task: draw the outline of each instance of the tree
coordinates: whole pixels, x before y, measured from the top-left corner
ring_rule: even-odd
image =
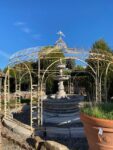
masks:
[[[58,48],[54,46],[47,46],[45,47],[41,50],[39,54],[40,60],[41,69],[43,69],[43,70],[47,68],[49,65],[55,61],[61,59],[59,58],[64,58],[64,55],[62,51]],[[51,70],[54,69],[52,70],[56,69],[56,64],[60,63],[58,61],[57,63],[53,65],[53,66],[48,69]]]
[[[48,77],[46,84],[46,87],[47,91],[46,89],[47,94],[55,93],[57,90],[57,85],[55,79],[55,77],[57,74],[58,73],[57,66],[59,63],[60,62],[56,60],[60,60],[61,57],[61,59],[64,58],[64,55],[62,51],[58,47],[54,46],[47,46],[45,47],[41,50],[39,54],[40,60],[40,68],[42,72],[41,71],[41,76],[47,68],[49,66],[56,61],[57,61],[56,63],[51,66],[48,70],[50,72],[46,72],[45,77],[46,78]],[[65,60],[62,61],[65,63]]]
[[[97,83],[98,85],[99,93],[102,93],[102,97],[104,100],[105,94],[105,85],[104,87],[105,83],[104,85],[105,74],[106,68],[108,64],[109,61],[113,61],[112,60],[113,53],[111,49],[106,42],[102,39],[101,39],[97,41],[92,45],[92,47],[90,53],[92,53],[92,55],[86,60],[90,66],[92,66],[97,74],[98,79]],[[109,71],[108,77],[108,81],[112,81],[113,80],[111,74],[110,76],[110,72]],[[93,74],[92,70],[88,67],[87,66],[87,70]],[[113,68],[113,65],[111,65],[110,68]],[[110,84],[111,84],[110,82],[109,86],[110,88]],[[100,97],[99,99],[101,99]]]
[[[66,68],[73,70],[75,66],[75,60],[73,59],[67,59],[66,62]]]
[[[97,41],[96,41],[93,45],[91,49],[93,50],[98,49],[100,51],[101,50],[107,52],[105,51],[110,52],[112,53],[112,50],[111,49],[105,41],[106,40],[101,39]]]

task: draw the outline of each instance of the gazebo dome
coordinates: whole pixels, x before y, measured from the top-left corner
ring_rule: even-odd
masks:
[[[55,46],[59,47],[61,49],[67,49],[67,45],[66,44],[62,38],[61,36],[57,41],[56,40]]]

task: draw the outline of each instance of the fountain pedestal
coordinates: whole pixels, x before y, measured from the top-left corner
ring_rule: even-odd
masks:
[[[57,75],[56,80],[58,80],[58,92],[56,94],[56,99],[66,98],[67,97],[64,87],[64,82],[63,84],[64,81],[69,79],[69,76],[67,75],[63,75],[63,71],[66,67],[65,64],[62,63],[62,60],[60,60],[60,64],[56,67],[59,69],[59,75]]]
[[[64,90],[64,86],[63,81],[59,81],[58,86],[58,91],[56,95],[56,98],[59,99],[67,97],[66,92]]]

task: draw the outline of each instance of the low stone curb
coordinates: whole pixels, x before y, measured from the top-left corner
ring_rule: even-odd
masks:
[[[5,133],[2,132],[1,134],[3,138],[5,138],[9,141],[10,141],[17,145],[26,150],[34,150],[32,148],[27,146],[25,143],[21,143],[21,142],[13,138]]]

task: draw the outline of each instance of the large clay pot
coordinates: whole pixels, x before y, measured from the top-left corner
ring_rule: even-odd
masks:
[[[113,150],[113,121],[111,120],[101,119],[89,116],[82,113],[81,112],[80,116],[82,123],[83,121],[85,133],[88,141],[89,146],[89,150]]]

